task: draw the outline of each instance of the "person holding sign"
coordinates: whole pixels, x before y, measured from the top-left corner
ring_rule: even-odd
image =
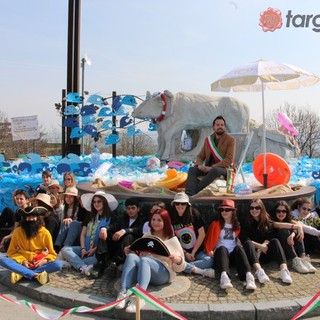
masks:
[[[124,249],[127,255],[123,269],[121,280],[121,289],[116,300],[121,300],[116,307],[118,309],[123,309],[128,301],[127,291],[132,285],[133,280],[137,278],[137,282],[145,291],[150,283],[158,286],[172,282],[177,272],[182,272],[186,266],[183,250],[177,237],[174,237],[170,216],[167,210],[163,209],[158,209],[153,212],[150,217],[150,226],[151,234],[147,234],[134,242],[129,246]],[[136,303],[135,299],[131,299],[126,309],[128,313],[136,313]],[[140,299],[140,307],[143,307],[144,301]],[[141,241],[146,237],[148,241]],[[134,245],[138,242],[137,246]]]
[[[223,176],[226,180],[227,176],[227,168],[233,165],[234,158],[236,149],[235,140],[232,136],[228,135],[225,131],[225,120],[222,116],[218,116],[213,121],[213,129],[214,133],[206,138],[203,146],[195,161],[194,166],[189,168],[185,191],[187,195],[192,196],[206,187],[218,177]],[[204,177],[200,180],[198,178],[200,177]]]

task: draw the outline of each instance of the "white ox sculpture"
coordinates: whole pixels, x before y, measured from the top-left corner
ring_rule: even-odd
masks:
[[[152,118],[156,119],[158,136],[158,157],[162,160],[194,160],[195,156],[200,150],[203,144],[205,137],[212,134],[212,123],[215,118],[220,115],[226,119],[226,126],[227,132],[234,133],[248,132],[249,118],[249,109],[246,104],[237,99],[228,97],[214,97],[200,94],[180,92],[173,95],[169,90],[165,90],[163,94],[156,94],[151,96],[149,91],[145,100],[133,111],[132,116],[136,118]],[[181,153],[181,137],[184,130],[197,130],[200,134],[197,140],[197,144],[188,152]]]

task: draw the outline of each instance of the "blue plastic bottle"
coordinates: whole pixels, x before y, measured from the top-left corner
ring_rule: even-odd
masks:
[[[92,150],[91,155],[91,161],[90,165],[92,169],[96,169],[99,165],[100,161],[100,153],[99,148],[95,145]]]

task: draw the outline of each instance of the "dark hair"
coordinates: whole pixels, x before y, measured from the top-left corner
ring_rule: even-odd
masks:
[[[17,205],[16,202],[15,198],[17,195],[21,195],[25,197],[26,201],[27,200],[30,198],[28,192],[22,189],[17,189],[15,190],[14,190],[12,195],[13,197],[13,202],[16,206]]]
[[[312,201],[306,197],[302,197],[304,198],[299,198],[292,204],[291,209],[292,211],[296,209],[299,209],[303,204],[307,203],[312,205]]]
[[[97,213],[97,211],[94,207],[93,202],[95,198],[100,198],[98,199],[102,200],[103,205],[103,209],[101,217],[106,217],[106,219],[109,219],[111,216],[111,212],[107,199],[101,195],[94,195],[91,202],[91,213],[90,220],[92,220],[96,217]]]
[[[173,204],[171,207],[171,216],[172,224],[174,224],[181,223],[185,225],[188,224],[193,223],[194,216],[193,213],[195,209],[187,203],[186,204],[186,208],[182,216],[179,216],[178,212],[175,205]]]
[[[212,126],[214,126],[217,119],[218,120],[223,120],[225,125],[226,122],[225,119],[220,115],[216,117],[213,121]]]
[[[240,229],[240,226],[237,215],[237,211],[236,210],[232,210],[232,216],[231,220],[232,230],[235,231]],[[218,210],[218,218],[220,225],[220,226],[222,230],[225,224],[225,221],[221,213],[223,212],[220,210]]]
[[[72,195],[74,199],[74,202],[72,208],[72,218],[74,218],[74,217],[77,212],[79,208],[80,202],[79,203],[79,198],[76,196],[74,196]],[[67,195],[64,195],[64,211],[63,209],[64,214],[64,218],[67,218],[67,212],[69,208],[69,206],[65,201],[65,196]]]
[[[125,204],[125,206],[135,206],[140,207],[139,200],[136,198],[133,197],[131,198],[126,199]]]
[[[261,199],[257,198],[256,199],[252,199],[249,203],[249,207],[250,205],[251,207],[252,203],[256,203],[260,206],[261,210],[260,211],[260,215],[258,225],[258,230],[263,233],[269,232],[268,231],[270,227],[271,219]],[[251,225],[254,221],[254,220],[251,214],[249,213],[249,222]]]
[[[280,221],[278,219],[276,213],[277,208],[281,206],[285,207],[285,208],[287,212],[285,219],[282,221],[280,222],[284,222],[291,223],[292,221],[292,217],[290,212],[290,208],[287,202],[282,200],[277,202],[276,202],[275,206],[272,209],[270,215],[273,221],[278,222]]]
[[[48,170],[46,170],[42,172],[42,177],[47,176],[48,177],[52,177],[52,175],[50,171]]]
[[[155,210],[150,216],[150,222],[155,214],[159,214],[160,215],[162,219],[164,224],[163,231],[165,237],[170,238],[173,236],[173,230],[170,216],[167,210],[163,209],[157,209],[159,210]],[[154,230],[152,227],[151,222],[150,224],[149,222],[150,226],[151,233],[155,231]]]

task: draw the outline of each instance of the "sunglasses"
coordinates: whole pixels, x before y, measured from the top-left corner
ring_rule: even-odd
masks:
[[[94,204],[102,203],[102,200],[95,200],[91,202]]]
[[[261,210],[261,207],[259,206],[250,206],[250,210]]]
[[[274,211],[277,213],[287,213],[287,210],[283,210],[277,209]]]
[[[64,181],[71,181],[73,179],[71,178],[65,178]]]
[[[302,207],[302,210],[311,212],[312,209],[310,208]]]
[[[222,212],[230,212],[234,210],[230,208],[222,208],[220,209],[219,210],[220,214]]]
[[[178,202],[174,202],[174,204],[178,206],[178,205],[185,206],[188,204],[186,203]]]

